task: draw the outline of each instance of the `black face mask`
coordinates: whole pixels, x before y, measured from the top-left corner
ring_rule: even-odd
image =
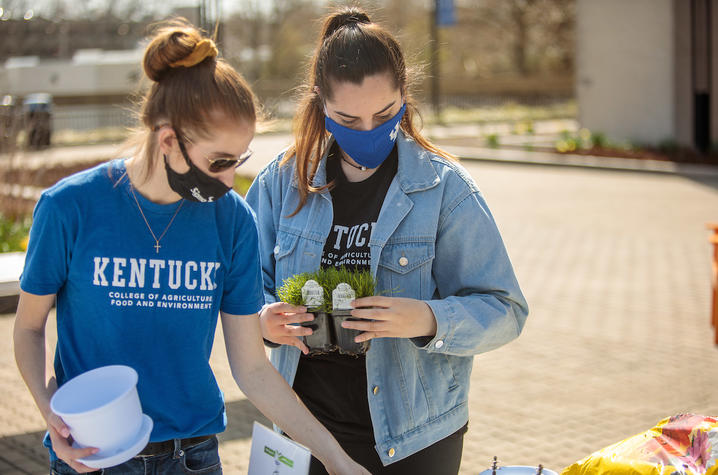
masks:
[[[173,170],[169,165],[167,155],[163,155],[169,184],[172,190],[179,194],[183,198],[191,201],[202,202],[211,202],[215,201],[228,192],[231,188],[226,185],[221,181],[208,175],[201,170],[189,159],[184,145],[178,133],[176,134],[181,153],[186,162],[190,168],[186,173],[181,174]]]

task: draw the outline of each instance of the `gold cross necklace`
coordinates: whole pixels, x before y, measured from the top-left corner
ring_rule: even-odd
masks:
[[[154,247],[158,255],[161,246],[160,241],[168,231],[184,202],[184,199],[182,199],[174,214],[168,224],[165,228],[161,235],[157,238],[150,225],[139,203],[135,194],[134,187],[130,184],[131,193],[133,197],[143,219],[148,229],[156,243],[153,247]]]

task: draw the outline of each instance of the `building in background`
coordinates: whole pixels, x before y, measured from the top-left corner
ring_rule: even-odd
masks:
[[[139,49],[116,51],[105,51],[97,49],[77,50],[70,59],[45,59],[34,56],[8,58],[0,72],[0,84],[4,92],[16,97],[23,97],[40,92],[50,94],[59,107],[58,114],[53,119],[56,129],[90,130],[105,127],[126,126],[132,123],[130,111],[131,99],[140,91],[142,74],[141,65],[143,50]]]
[[[638,144],[673,144],[692,147],[705,151],[718,143],[718,36],[712,33],[718,31],[718,0],[578,0],[576,32],[576,95],[578,103],[580,124],[594,132],[604,133],[610,140],[627,141]]]
[[[37,16],[21,18],[3,18],[0,46],[0,95],[21,99],[35,93],[46,93],[51,95],[56,106],[52,118],[54,130],[90,130],[107,127],[127,127],[135,124],[132,111],[135,97],[150,83],[143,81],[141,65],[148,27],[158,19],[150,15],[134,19],[125,18],[108,3],[106,12],[97,13],[95,18],[44,18]],[[169,17],[181,16],[196,24],[200,19],[200,9],[196,6],[174,8]]]
[[[244,74],[270,115],[281,118],[291,118],[306,74],[307,61],[316,46],[320,18],[328,11],[325,0],[250,0],[238,3],[223,16],[217,0],[197,0],[180,9],[140,0],[121,2],[98,1],[79,9],[72,0],[57,0],[42,11],[0,15],[0,97],[7,94],[21,100],[26,93],[47,92],[54,96],[54,130],[79,130],[127,124],[121,118],[132,103],[131,94],[141,88],[138,49],[152,22],[168,16],[180,15],[213,33],[216,17],[223,20],[217,31],[222,57]],[[440,107],[467,117],[463,110],[521,105],[542,109],[538,115],[551,114],[555,105],[567,105],[566,110],[574,111],[575,0],[475,0],[456,2],[455,23],[441,28],[437,35],[438,57],[436,72]],[[412,72],[425,72],[412,77],[413,92],[422,104],[430,104],[431,72],[427,67],[432,56],[430,29],[434,15],[427,0],[390,0],[369,3],[372,18],[398,35]]]

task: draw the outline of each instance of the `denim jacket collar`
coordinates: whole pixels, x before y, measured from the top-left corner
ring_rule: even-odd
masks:
[[[433,154],[419,145],[410,136],[409,138],[402,130],[397,138],[398,154],[398,165],[397,178],[404,193],[409,193],[426,190],[435,187],[440,183],[440,179],[432,163]]]
[[[406,136],[401,129],[397,138],[398,156],[398,162],[397,179],[403,192],[408,193],[429,189],[439,184],[440,179],[431,162],[432,153],[419,146],[412,138]],[[312,184],[315,187],[321,187],[326,185],[326,158],[334,139],[330,136],[324,154],[318,165]],[[297,188],[297,179],[296,170],[294,170],[291,182],[293,187]],[[326,196],[328,190],[321,194]]]

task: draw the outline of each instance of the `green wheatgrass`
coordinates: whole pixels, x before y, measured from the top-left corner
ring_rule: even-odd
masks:
[[[348,283],[355,292],[357,298],[375,295],[376,280],[370,271],[354,272],[344,267],[338,268],[331,267],[324,269],[320,269],[314,272],[297,274],[283,281],[282,286],[277,289],[277,295],[281,301],[298,306],[303,305],[301,289],[308,280],[314,280],[324,289],[324,303],[316,311],[328,313],[332,313],[332,291],[341,283]]]

